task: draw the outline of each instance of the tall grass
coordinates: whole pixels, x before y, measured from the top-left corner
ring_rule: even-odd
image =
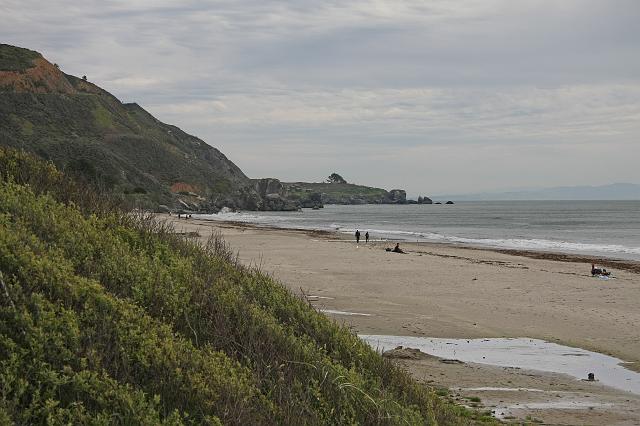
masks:
[[[4,292],[0,290],[0,416],[18,423],[225,424],[460,424],[470,421],[468,412],[448,404],[368,347],[350,331],[317,312],[275,280],[256,269],[242,266],[219,236],[204,245],[174,233],[170,226],[148,215],[120,210],[113,203],[65,179],[55,168],[16,151],[0,150],[0,268]]]

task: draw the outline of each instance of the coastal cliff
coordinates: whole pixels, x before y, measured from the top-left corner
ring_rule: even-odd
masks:
[[[230,160],[220,151],[199,138],[188,134],[177,127],[161,122],[136,103],[122,103],[114,96],[86,79],[67,75],[37,52],[0,43],[0,145],[25,150],[52,162],[67,174],[91,184],[99,190],[119,195],[128,205],[152,209],[175,209],[215,211],[223,207],[252,210],[278,208],[277,204],[259,194],[251,180]]]
[[[334,172],[326,183],[284,182],[274,178],[252,179],[215,147],[175,126],[160,121],[136,103],[122,103],[113,95],[89,81],[86,76],[80,78],[63,73],[59,66],[48,61],[38,52],[5,44],[0,45],[0,145],[30,152],[52,162],[68,175],[90,184],[100,191],[118,195],[126,206],[161,211],[179,210],[216,212],[222,208],[265,211],[270,210],[288,211],[303,208],[319,208],[326,204],[403,204],[416,202],[407,199],[405,191],[400,189],[387,190],[349,183]]]
[[[399,189],[393,189],[389,191],[379,188],[365,186],[344,182],[337,183],[333,182],[316,183],[298,182],[290,182],[283,184],[289,198],[301,203],[306,207],[313,207],[313,205],[324,204],[359,205],[360,204],[406,204],[410,202],[406,196],[406,191]]]

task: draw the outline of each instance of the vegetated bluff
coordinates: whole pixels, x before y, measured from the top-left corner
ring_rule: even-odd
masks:
[[[111,201],[66,178],[50,164],[21,151],[0,148],[0,424],[74,424],[261,425],[333,424],[410,425],[433,424],[459,425],[488,420],[484,414],[450,404],[416,382],[341,325],[327,318],[261,271],[241,266],[222,242],[215,239],[205,246],[176,234],[151,217],[139,216],[113,208]]]
[[[161,122],[135,103],[124,104],[108,92],[82,78],[66,74],[34,51],[0,43],[0,145],[24,149],[52,161],[67,174],[81,177],[103,189],[120,195],[134,204],[152,208],[164,204],[173,207],[214,210],[223,206],[253,210],[282,208],[282,203],[266,200],[256,190],[256,184],[218,150],[199,139],[184,132],[178,128]]]

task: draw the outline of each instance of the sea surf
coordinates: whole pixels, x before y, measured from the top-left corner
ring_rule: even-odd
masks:
[[[502,249],[526,250],[590,255],[631,260],[640,260],[640,201],[483,201],[479,202],[462,202],[451,205],[329,205],[319,210],[305,209],[299,212],[233,212],[225,210],[217,214],[194,216],[203,219],[242,222],[271,227],[322,230],[351,234],[357,229],[363,234],[368,231],[373,239],[444,243]]]

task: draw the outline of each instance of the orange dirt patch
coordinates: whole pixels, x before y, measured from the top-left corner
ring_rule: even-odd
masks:
[[[187,183],[181,182],[176,182],[171,186],[170,190],[175,193],[184,192],[189,192],[198,193],[198,191],[196,187]]]
[[[73,87],[65,77],[63,73],[52,64],[43,58],[37,58],[33,60],[33,67],[21,72],[15,71],[0,71],[0,87],[9,87],[13,91],[21,93],[53,93],[76,94],[77,90]]]

